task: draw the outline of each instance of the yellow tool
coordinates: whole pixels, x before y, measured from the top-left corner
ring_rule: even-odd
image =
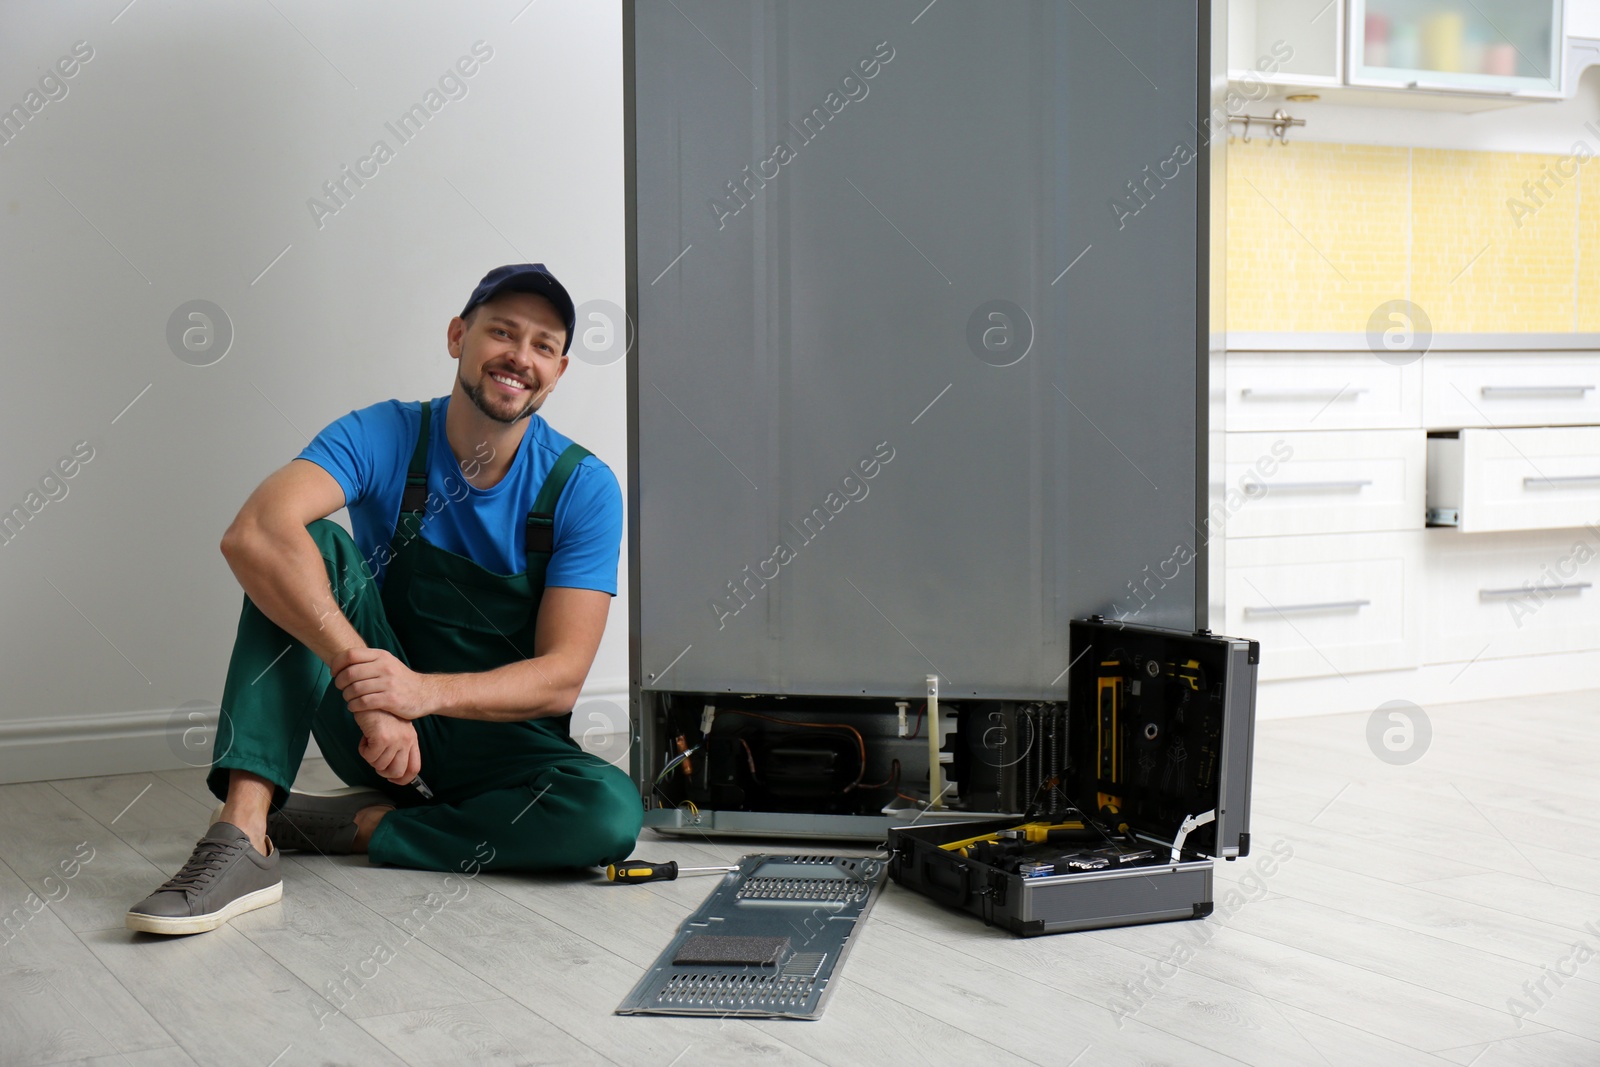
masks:
[[[1184,663],[1172,665],[1171,674],[1175,677],[1187,682],[1191,690],[1200,691],[1200,663],[1196,660],[1192,659]]]
[[[1118,782],[1120,763],[1118,748],[1119,703],[1123,679],[1119,676],[1102,676],[1097,679],[1097,699],[1099,713],[1097,735],[1097,748],[1100,779],[1107,782]],[[1120,796],[1099,791],[1096,802],[1100,809],[1110,808],[1114,810],[1120,806]],[[1119,662],[1113,660],[1101,662],[1101,667],[1119,667]]]
[[[1005,832],[1021,832],[1028,844],[1037,844],[1047,842],[1050,831],[1061,830],[1083,830],[1086,826],[1080,821],[1060,823],[1033,822],[1009,828]],[[991,833],[940,845],[943,850],[955,852],[964,857],[968,855],[969,848],[977,843],[998,841],[1000,830]]]
[[[655,862],[631,860],[623,863],[608,865],[607,878],[612,882],[635,883],[674,880],[682,875],[723,874],[740,870],[739,865],[706,867],[690,867],[680,868],[675,861]]]

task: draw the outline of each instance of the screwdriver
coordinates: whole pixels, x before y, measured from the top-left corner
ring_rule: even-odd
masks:
[[[721,874],[738,871],[740,866],[680,867],[673,861],[654,863],[647,861],[631,860],[622,863],[609,865],[606,872],[609,881],[625,883],[638,883],[674,880],[682,875]]]

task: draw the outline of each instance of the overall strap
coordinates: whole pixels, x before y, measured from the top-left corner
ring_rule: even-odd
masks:
[[[592,454],[588,450],[573,442],[560,454],[541,488],[527,518],[526,531],[526,552],[531,557],[537,554],[547,556],[553,551],[553,527],[555,507],[571,475],[582,460]]]
[[[421,404],[421,418],[419,434],[409,467],[400,507],[401,513],[412,512],[420,513],[426,511],[427,487],[427,468],[431,415],[431,400],[423,400]]]

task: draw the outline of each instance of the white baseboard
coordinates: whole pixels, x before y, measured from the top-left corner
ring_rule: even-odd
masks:
[[[73,716],[64,715],[0,722],[0,784],[209,767],[218,708],[185,707]],[[586,749],[626,768],[628,756],[627,681],[609,681],[607,688],[585,688],[576,707],[571,733]],[[308,740],[306,758],[322,757],[314,738]]]
[[[0,721],[0,784],[209,766],[210,743],[216,728],[216,710],[197,712],[199,719],[188,719],[189,709],[169,709]],[[184,751],[185,730],[192,749]]]

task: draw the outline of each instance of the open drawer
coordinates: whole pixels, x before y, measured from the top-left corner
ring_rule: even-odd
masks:
[[[1429,525],[1455,527],[1465,532],[1547,529],[1584,526],[1600,520],[1600,426],[1505,429],[1468,429],[1430,434],[1428,441],[1427,502]]]

